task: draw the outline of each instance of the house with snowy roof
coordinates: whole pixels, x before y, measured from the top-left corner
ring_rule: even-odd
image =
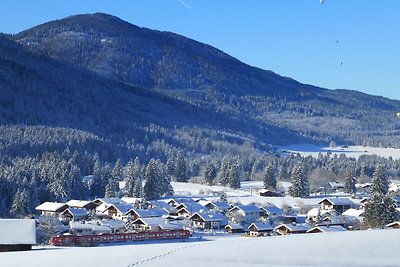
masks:
[[[234,224],[231,223],[225,226],[225,228],[226,232],[229,233],[244,233],[246,231],[247,227],[240,224]]]
[[[132,223],[137,231],[144,231],[157,232],[161,230],[169,231],[170,230],[179,230],[184,229],[182,225],[176,223],[172,223],[165,219],[160,217],[155,217],[153,218],[139,218],[132,222]]]
[[[189,217],[193,214],[197,212],[203,212],[209,209],[207,209],[207,208],[194,201],[190,202],[185,202],[181,203],[175,207],[176,212],[174,213],[179,216]]]
[[[322,233],[339,232],[343,232],[347,231],[343,226],[337,225],[331,225],[333,226],[327,225],[329,226],[316,226],[306,231],[308,232],[305,233]]]
[[[321,200],[321,201],[317,203],[320,205],[322,210],[335,210],[339,213],[341,214],[342,213],[348,209],[357,207],[357,206],[351,199],[344,197],[334,197],[332,198],[325,198]]]
[[[166,216],[170,214],[168,210],[162,208],[146,209],[142,209],[132,208],[123,215],[125,216],[129,216],[132,220],[136,220],[138,218],[144,218],[159,217]]]
[[[221,213],[214,212],[210,211],[206,212],[197,212],[190,216],[189,218],[193,223],[194,226],[203,229],[211,230],[212,229],[220,229],[224,227],[228,224],[228,220],[226,216]]]
[[[309,211],[308,212],[306,216],[306,221],[310,223],[325,222],[327,222],[335,220],[336,216],[337,217],[341,215],[334,209],[323,209],[319,207],[320,208],[313,208]]]
[[[133,208],[132,204],[112,204],[106,208],[103,212],[105,214],[109,217],[114,219],[123,220],[121,219],[126,219],[128,212],[132,210]]]
[[[267,218],[277,216],[282,216],[284,215],[284,211],[276,206],[272,204],[269,204],[265,206],[261,206],[258,208],[262,211],[261,212],[260,216],[264,218]]]
[[[274,228],[274,232],[280,235],[300,234],[306,233],[310,228],[311,230],[311,226],[307,224],[281,224]]]
[[[391,223],[390,223],[386,225],[387,228],[398,229],[400,229],[400,221],[396,221]]]
[[[110,228],[112,233],[121,233],[126,232],[126,222],[121,220],[106,219],[102,219],[96,221],[98,225],[103,226],[109,227]]]
[[[19,251],[24,251],[32,249],[32,245],[36,245],[36,224],[35,220],[31,219],[0,219],[0,252]]]
[[[228,203],[223,201],[217,201],[213,202],[210,202],[205,205],[209,210],[222,212],[224,213],[228,212],[228,211],[231,207],[232,206]]]
[[[89,211],[83,208],[69,208],[65,210],[59,215],[59,216],[61,220],[68,223],[70,221],[79,221],[87,219],[89,215]]]
[[[69,200],[69,201],[65,203],[70,208],[81,209],[92,210],[96,209],[97,205],[93,202],[91,201],[79,200]]]
[[[34,208],[42,213],[41,214],[41,215],[56,216],[58,217],[62,212],[68,208],[68,205],[64,203],[50,202],[45,202]]]
[[[262,213],[262,210],[258,207],[254,205],[237,205],[233,207],[228,211],[228,215],[231,220],[238,223],[251,223],[257,221],[260,217]]]
[[[260,236],[264,236],[269,235],[273,232],[274,228],[270,223],[266,222],[258,222],[256,223],[252,223],[248,228],[250,236],[256,236],[254,237]]]
[[[328,183],[326,189],[328,190],[326,191],[330,193],[342,191],[344,190],[344,184],[340,182],[335,181],[337,182],[330,182]]]

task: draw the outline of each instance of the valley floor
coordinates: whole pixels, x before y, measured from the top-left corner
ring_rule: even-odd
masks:
[[[200,266],[217,266],[221,267],[252,266],[359,266],[367,267],[371,266],[400,266],[400,255],[397,250],[400,238],[400,230],[372,230],[368,231],[347,232],[320,234],[310,234],[253,238],[247,238],[238,236],[218,237],[204,237],[200,240],[193,238],[184,242],[167,242],[159,243],[143,242],[124,245],[87,248],[67,248],[39,247],[27,252],[0,253],[0,261],[2,267],[28,266],[32,267],[53,266],[63,267],[78,266],[108,267],[145,266],[189,266],[193,267]]]

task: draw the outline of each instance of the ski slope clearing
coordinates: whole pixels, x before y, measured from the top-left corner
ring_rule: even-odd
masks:
[[[169,267],[174,266],[217,266],[221,267],[244,266],[361,266],[366,267],[371,266],[400,266],[400,255],[396,250],[400,236],[400,230],[372,230],[368,231],[347,232],[320,234],[309,234],[253,238],[246,238],[237,236],[225,237],[203,238],[203,241],[195,239],[183,242],[159,243],[144,242],[125,245],[85,248],[55,248],[51,247],[37,248],[32,251],[21,252],[0,253],[0,261],[2,267],[28,266],[32,267],[53,266],[63,267],[78,266],[108,267],[147,266]]]
[[[303,156],[311,156],[316,158],[320,152],[324,155],[329,153],[338,155],[344,154],[348,157],[356,158],[357,159],[362,155],[375,155],[387,158],[391,157],[394,159],[400,159],[400,149],[392,148],[367,147],[361,146],[349,146],[343,147],[339,146],[334,148],[327,147],[323,147],[310,144],[304,144],[300,145],[291,145],[278,148],[282,151],[285,151],[291,153],[299,153]]]

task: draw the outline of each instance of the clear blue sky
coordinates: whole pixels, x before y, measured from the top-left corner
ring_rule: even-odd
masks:
[[[270,70],[282,75],[291,77],[301,82],[332,89],[339,88],[353,89],[371,94],[400,99],[400,0],[326,0],[322,6],[318,0],[139,0],[0,0],[0,32],[15,33],[50,20],[59,19],[73,14],[102,12],[111,14],[136,25],[153,29],[171,31],[214,46],[251,65]]]

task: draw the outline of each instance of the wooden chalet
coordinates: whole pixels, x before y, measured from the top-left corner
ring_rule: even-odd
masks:
[[[387,228],[398,229],[400,229],[400,221],[396,221],[391,223],[390,223],[386,225]]]
[[[42,213],[41,214],[41,215],[56,216],[58,217],[62,212],[68,208],[68,205],[64,203],[50,202],[45,202],[34,208]]]
[[[274,228],[274,232],[280,235],[300,234],[306,233],[310,228],[311,230],[311,226],[307,224],[281,224]]]
[[[263,189],[259,191],[258,192],[259,196],[266,197],[282,197],[282,195],[278,192],[267,189]]]
[[[113,219],[117,219],[120,220],[125,219],[129,216],[128,214],[133,208],[132,204],[112,204],[106,208],[103,212],[105,214],[109,217]]]
[[[305,233],[321,233],[338,232],[342,232],[347,231],[343,226],[337,225],[328,225],[326,226],[316,226],[306,231],[308,232]]]
[[[67,222],[72,221],[79,221],[87,219],[89,215],[89,211],[83,208],[69,208],[65,210],[59,215],[60,219]]]
[[[225,230],[229,233],[244,233],[245,231],[245,227],[239,224],[229,224],[225,226]]]
[[[355,208],[357,206],[351,199],[343,197],[336,197],[332,198],[325,198],[319,202],[317,203],[321,205],[321,209],[324,210],[335,210],[340,214],[347,210],[351,208]]]
[[[19,251],[26,251],[32,249],[32,245],[36,245],[36,224],[35,220],[31,219],[0,219],[0,252]]]
[[[194,226],[203,229],[211,230],[212,229],[220,229],[227,225],[228,221],[227,217],[220,213],[212,212],[197,212],[192,215],[189,218],[193,223]]]
[[[163,218],[157,217],[153,218],[139,218],[132,222],[136,231],[144,231],[157,232],[161,230],[167,231],[172,230],[179,230],[183,229],[182,225],[169,222],[169,221]]]
[[[273,231],[274,229],[270,223],[266,222],[261,222],[263,223],[252,223],[248,228],[250,236],[255,236],[253,237],[262,236],[270,235]]]
[[[77,200],[71,200],[65,203],[70,208],[80,209],[93,210],[97,208],[95,207],[99,206],[95,203],[91,201]]]

